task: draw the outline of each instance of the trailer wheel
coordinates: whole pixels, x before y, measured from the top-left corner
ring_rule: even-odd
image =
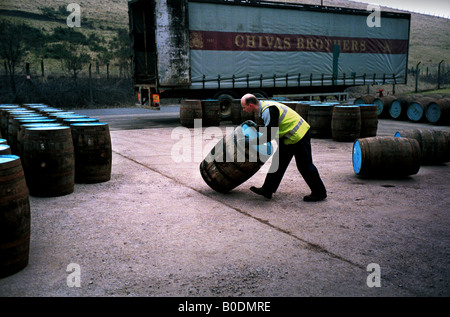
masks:
[[[260,90],[254,90],[256,91],[252,91],[251,94],[253,94],[256,98],[261,99],[267,99],[268,97],[268,96],[264,91]]]
[[[231,118],[231,110],[232,100],[237,98],[233,92],[227,91],[217,93],[214,97],[214,99],[217,99],[219,104],[220,110],[220,118],[223,120],[227,120]]]

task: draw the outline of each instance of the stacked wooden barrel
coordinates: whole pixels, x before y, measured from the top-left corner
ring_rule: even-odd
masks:
[[[180,121],[181,125],[190,128],[194,127],[196,120],[200,120],[198,121],[201,122],[201,126],[219,126],[221,121],[220,116],[220,105],[219,100],[213,99],[202,100],[194,99],[182,99],[180,106]]]
[[[364,95],[355,99],[354,104],[362,105],[365,104],[376,104],[379,118],[388,118],[398,120],[408,120],[412,122],[423,123],[428,123],[438,125],[450,125],[450,96],[445,97],[441,95],[427,95],[393,96],[386,96],[377,98],[368,95]]]
[[[29,196],[44,197],[56,197],[73,193],[75,183],[96,183],[108,181],[111,177],[112,150],[108,124],[101,122],[97,119],[41,104],[1,104],[0,109],[0,278],[12,275],[28,265],[30,234],[30,209]]]
[[[30,210],[29,195],[20,157],[13,155],[0,155],[0,278],[8,276],[17,273],[28,265],[29,258],[30,236]]]
[[[6,136],[5,140],[10,149],[11,154],[20,156],[30,194],[34,196],[43,196],[47,197],[65,195],[73,192],[75,183],[91,183],[108,181],[111,176],[112,151],[108,123],[102,123],[97,119],[42,104],[30,104],[18,105],[9,104],[0,106],[0,133]]]

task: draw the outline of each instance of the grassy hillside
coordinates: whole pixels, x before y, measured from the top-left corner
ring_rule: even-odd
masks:
[[[50,0],[20,1],[2,0],[0,4],[0,19],[21,23],[25,23],[39,31],[45,38],[45,50],[31,50],[31,54],[27,55],[27,61],[31,63],[31,70],[38,72],[40,68],[40,60],[44,59],[47,72],[61,73],[61,67],[50,48],[62,42],[49,37],[55,37],[55,31],[70,30],[72,34],[68,34],[65,38],[69,41],[75,40],[75,44],[81,44],[80,50],[88,54],[93,62],[99,60],[105,60],[104,56],[111,48],[117,39],[118,30],[128,30],[128,13],[127,0],[114,0],[102,1],[88,0],[76,1],[81,7],[81,27],[69,29],[65,21],[70,14],[66,9],[67,5],[75,1]],[[110,56],[111,60],[111,70],[113,74],[116,69],[114,56]],[[82,43],[78,43],[76,39],[80,33],[86,40]]]
[[[450,19],[412,13],[411,24],[409,65],[416,65],[420,60],[423,64],[436,64],[443,59],[450,59],[450,49],[448,42],[450,35]],[[115,30],[121,28],[128,28],[128,13],[127,0],[80,0],[75,2],[81,6],[81,26],[80,31],[87,34],[96,33],[108,40],[113,38]],[[32,1],[20,0],[2,0],[0,4],[0,18],[24,21],[44,31],[51,32],[56,26],[65,26],[65,18],[70,14],[59,15],[57,19],[48,15],[49,9],[57,10],[68,5],[73,0],[36,0]],[[343,0],[323,0],[324,5],[366,9],[366,4]],[[289,2],[312,4],[320,4],[320,0],[290,0]],[[382,7],[382,10],[399,11],[392,9]],[[277,0],[283,2],[287,1]]]
[[[0,9],[2,10],[19,11],[41,15],[42,13],[42,8],[51,8],[57,11],[60,6],[67,7],[68,4],[73,3],[79,4],[81,8],[82,20],[86,20],[90,22],[94,22],[96,28],[100,28],[102,24],[107,27],[112,26],[122,27],[127,25],[127,0],[109,0],[105,1],[101,0],[80,0],[76,1],[66,0],[35,0],[31,1],[21,0],[2,0],[0,3]],[[50,26],[50,24],[40,23],[40,25],[46,25]],[[37,22],[34,20],[33,24]],[[68,16],[69,12],[65,15]]]

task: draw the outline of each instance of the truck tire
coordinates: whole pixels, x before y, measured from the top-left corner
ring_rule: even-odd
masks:
[[[268,99],[268,95],[262,90],[257,90],[249,92],[254,95],[258,100],[263,99]]]
[[[231,109],[231,120],[233,125],[238,125],[242,123],[241,111],[242,107],[241,106],[240,99],[233,99]]]
[[[237,97],[234,92],[228,91],[221,91],[223,92],[218,92],[214,97],[213,99],[217,99],[220,109],[220,119],[225,121],[226,120],[230,120],[231,118],[231,110],[232,100],[237,98]]]

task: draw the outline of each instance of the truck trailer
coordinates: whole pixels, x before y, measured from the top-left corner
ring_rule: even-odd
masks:
[[[231,111],[231,101],[247,93],[253,93],[259,97],[266,98],[276,95],[335,92],[342,92],[350,86],[377,84],[406,84],[407,77],[410,23],[410,14],[381,11],[370,11],[338,7],[281,2],[252,0],[133,0],[128,2],[133,78],[139,106],[152,109],[159,109],[160,98],[215,99],[220,103],[220,116],[227,119]]]

